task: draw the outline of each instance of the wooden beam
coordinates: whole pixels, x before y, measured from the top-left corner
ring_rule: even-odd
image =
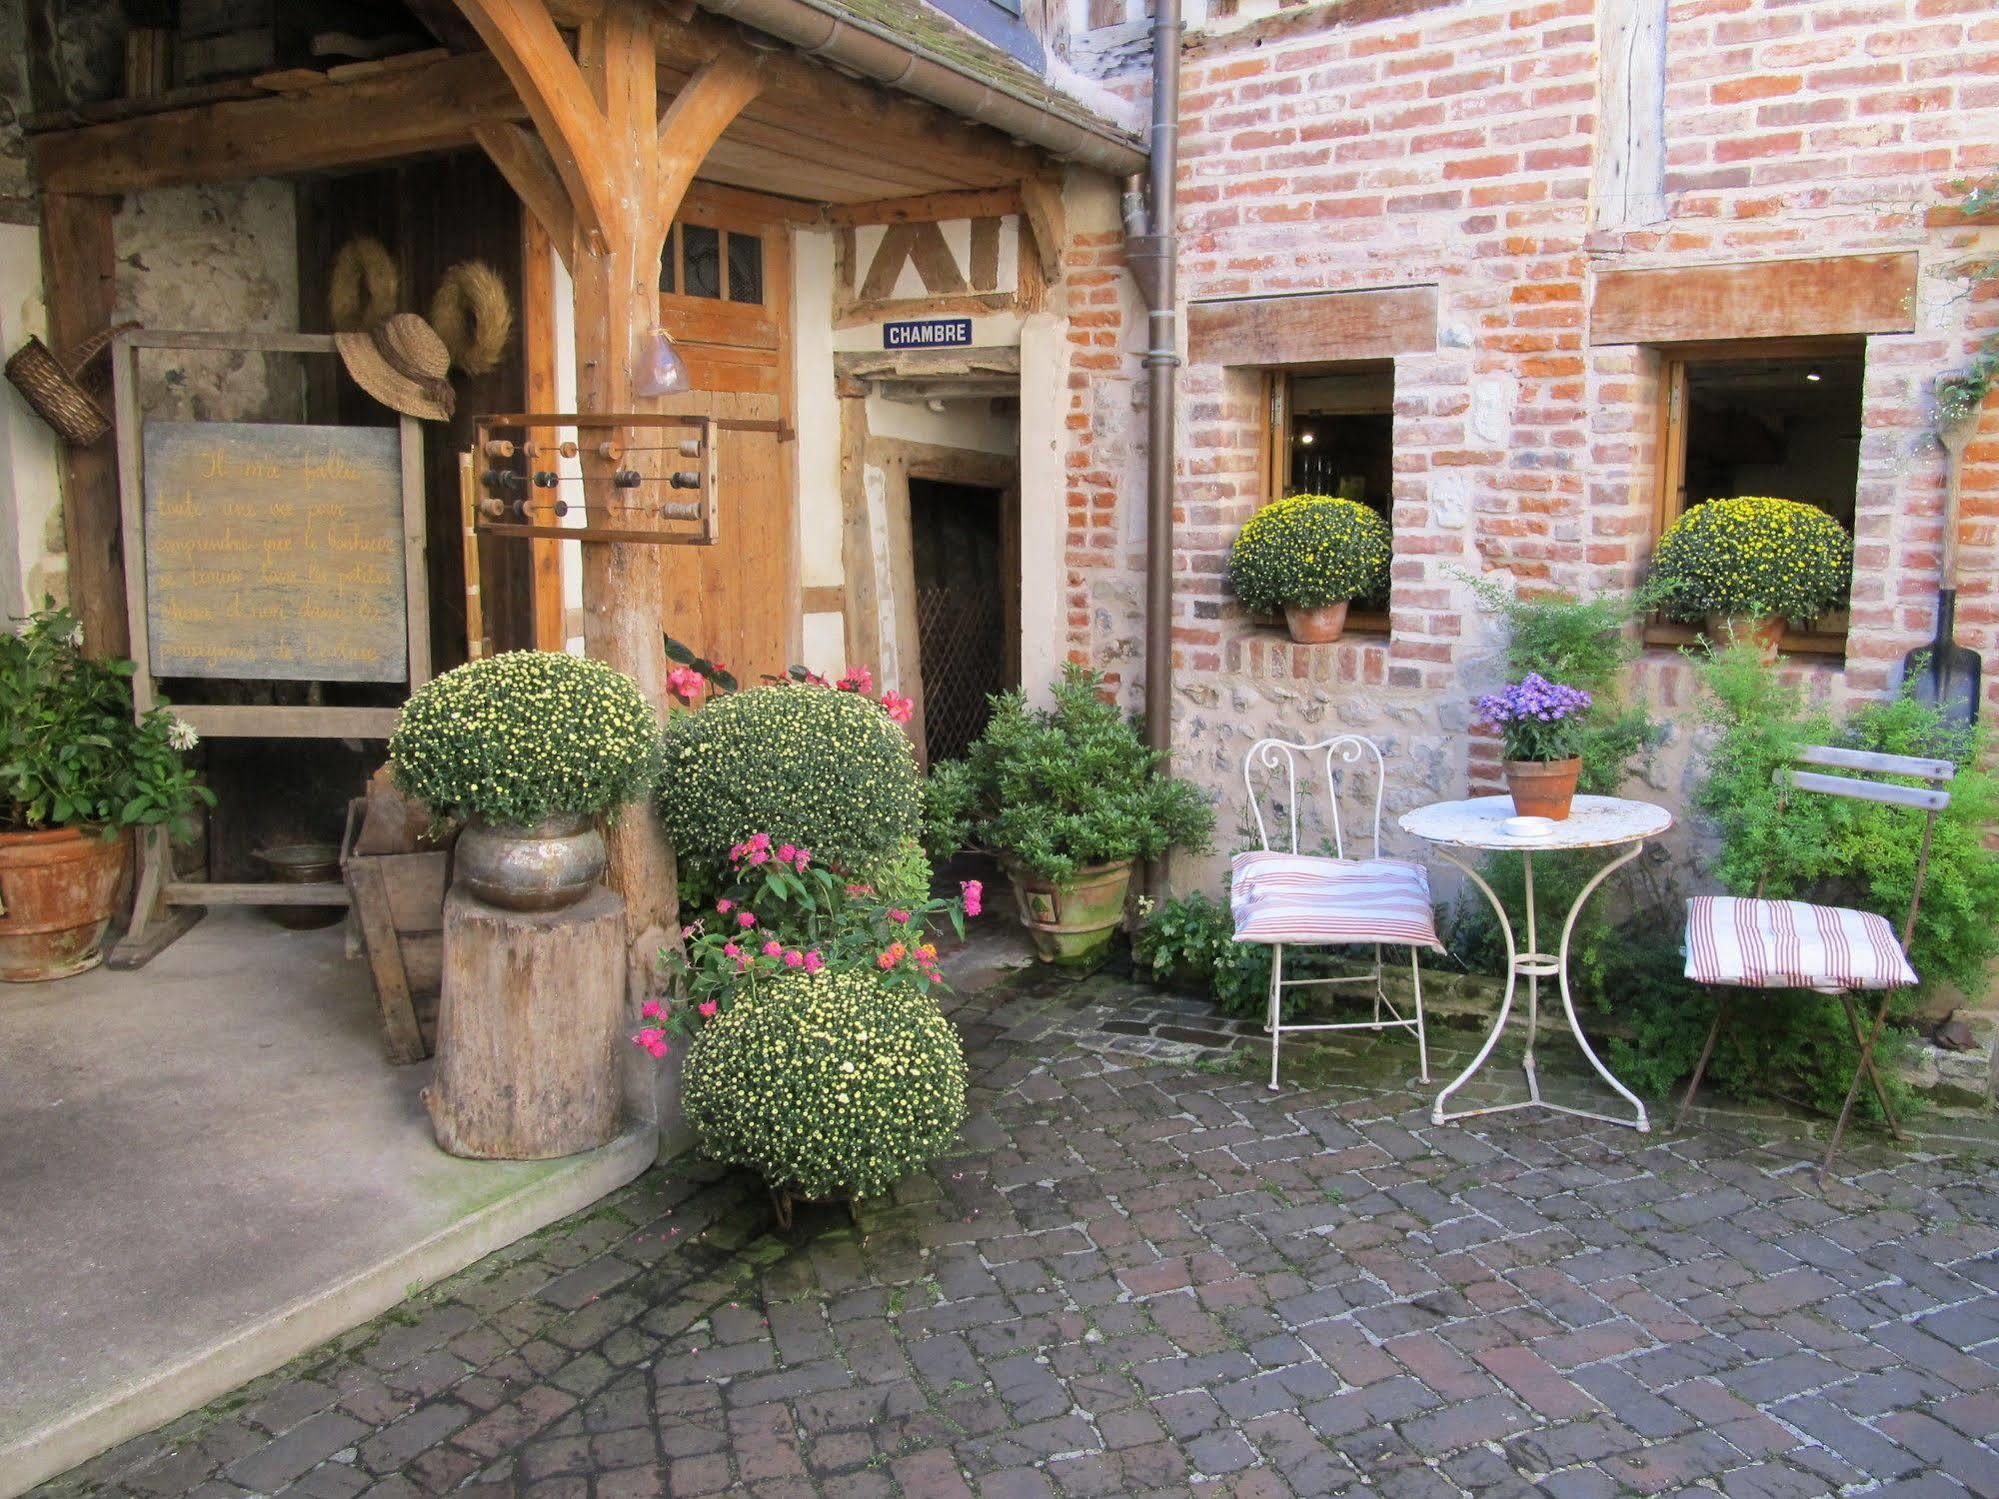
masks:
[[[589,86],[542,0],[457,0],[460,9],[506,72],[548,150],[570,200],[578,231],[586,239],[602,239],[620,209],[611,185],[615,172],[610,124],[601,108],[593,108]]]
[[[921,222],[935,222],[1022,214],[1021,188],[1016,184],[994,188],[947,191],[834,206],[826,211],[825,222],[839,228]]]
[[[94,657],[123,657],[131,652],[121,532],[121,506],[114,447],[108,439],[92,446],[63,446],[60,471],[70,604],[83,628],[85,650]],[[77,197],[52,192],[43,198],[41,221],[44,293],[51,345],[65,359],[77,344],[107,328],[114,314],[116,260],[113,235],[113,200],[103,197]]]
[[[1600,273],[1596,278],[1590,325],[1591,342],[1601,344],[1661,343],[1912,332],[1915,328],[1918,256],[1908,252]]]
[[[656,130],[657,160],[652,222],[656,235],[640,244],[642,261],[658,260],[664,238],[695,175],[714,144],[743,108],[763,90],[761,59],[744,48],[732,47],[716,54],[698,70],[660,116]]]
[[[576,234],[575,218],[567,191],[557,173],[550,153],[538,137],[518,125],[497,121],[474,126],[472,135],[516,193],[566,265],[570,265]]]
[[[521,330],[524,363],[523,396],[528,411],[554,411],[558,404],[556,396],[557,350],[555,341],[553,272],[551,236],[534,215],[522,216]],[[531,560],[531,604],[535,649],[559,652],[567,647],[561,540],[536,538],[529,541]],[[551,428],[530,434],[537,443],[551,442],[558,436]]]
[[[386,74],[369,80],[196,108],[34,137],[29,144],[35,175],[46,193],[112,194],[158,187],[325,170],[465,147],[479,123],[522,118],[526,110],[495,59],[478,54],[443,59],[423,68]]]
[[[1063,247],[1066,236],[1066,222],[1060,182],[1038,176],[1025,179],[1019,184],[1025,226],[1029,229],[1044,277],[1049,283],[1059,279]]]
[[[1188,305],[1187,322],[1190,357],[1196,362],[1225,365],[1269,366],[1394,357],[1399,354],[1434,352],[1437,338],[1437,292],[1434,285],[1200,302]]]

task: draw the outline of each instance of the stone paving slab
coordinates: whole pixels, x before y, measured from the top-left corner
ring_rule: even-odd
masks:
[[[1140,989],[1036,978],[973,996],[956,1009],[977,1085],[961,1151],[849,1221],[823,1209],[780,1238],[754,1183],[685,1161],[660,1168],[589,1213],[513,1247],[282,1371],[46,1486],[46,1495],[558,1496],[1087,1496],[1550,1495],[1565,1499],[1699,1492],[1772,1499],[1828,1494],[1999,1495],[1999,1172],[1988,1161],[1858,1140],[1827,1189],[1814,1182],[1814,1143],[1799,1130],[1655,1132],[1515,1115],[1469,1127],[1428,1125],[1429,1091],[1381,1081],[1414,1068],[1366,1040],[1301,1050],[1280,1094],[1262,1087],[1261,1056],[1103,1029],[1122,1014],[1246,1036]]]

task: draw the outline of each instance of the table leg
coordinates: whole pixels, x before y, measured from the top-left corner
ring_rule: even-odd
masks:
[[[1445,1101],[1468,1082],[1483,1066],[1504,1031],[1516,991],[1518,975],[1518,950],[1510,920],[1503,906],[1489,885],[1476,870],[1440,847],[1436,852],[1465,875],[1485,896],[1498,920],[1506,947],[1506,978],[1502,1001],[1494,1026],[1470,1064],[1436,1096],[1431,1113],[1432,1123],[1439,1124],[1492,1111],[1488,1109],[1473,1109],[1446,1114]]]
[[[1645,845],[1641,840],[1623,854],[1606,864],[1579,892],[1564,922],[1558,956],[1558,981],[1569,1028],[1583,1054],[1598,1074],[1637,1111],[1635,1120],[1576,1110],[1566,1111],[1607,1122],[1629,1125],[1642,1133],[1650,1132],[1645,1105],[1614,1076],[1593,1050],[1578,1020],[1573,1004],[1568,972],[1570,946],[1573,930],[1585,903],[1609,875],[1638,857]]]

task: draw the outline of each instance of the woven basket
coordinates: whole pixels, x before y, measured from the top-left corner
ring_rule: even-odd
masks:
[[[43,419],[70,444],[87,447],[101,440],[112,428],[111,420],[80,380],[85,370],[121,330],[138,326],[127,322],[104,330],[81,343],[67,366],[38,337],[32,336],[5,364],[5,375]]]

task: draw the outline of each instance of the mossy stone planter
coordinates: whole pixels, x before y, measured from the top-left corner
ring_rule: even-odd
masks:
[[[1012,886],[1019,916],[1044,961],[1081,965],[1095,960],[1108,947],[1122,921],[1134,861],[1126,860],[1082,868],[1066,882],[1056,883],[1008,861],[1003,861]]]

